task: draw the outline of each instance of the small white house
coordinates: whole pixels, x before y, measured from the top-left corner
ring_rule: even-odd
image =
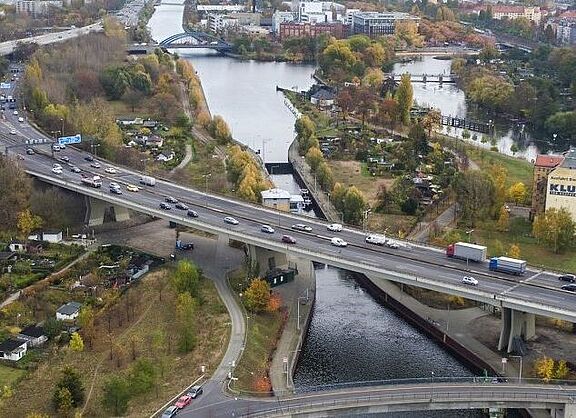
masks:
[[[172,152],[163,152],[157,156],[157,160],[160,161],[165,162],[173,160],[175,156],[175,154],[172,150]]]
[[[25,355],[27,351],[27,342],[19,340],[12,339],[8,339],[0,344],[0,359],[3,359],[11,361],[17,361],[21,359]]]
[[[26,250],[26,243],[18,241],[13,241],[8,245],[9,251],[14,252],[25,252]]]
[[[329,107],[333,105],[335,100],[335,94],[329,90],[325,89],[320,89],[311,95],[310,99],[311,103],[317,106],[322,107]]]
[[[38,346],[42,344],[48,340],[48,338],[44,331],[44,329],[40,326],[33,325],[27,327],[20,332],[16,337],[18,339],[22,341],[26,341],[29,347],[34,347]]]
[[[60,307],[56,312],[56,319],[63,321],[72,321],[76,319],[79,315],[80,309],[82,305],[77,302],[68,302]]]
[[[290,209],[290,200],[291,194],[287,191],[277,188],[272,188],[261,192],[262,201],[262,205],[268,207],[274,208],[279,210],[288,212]]]

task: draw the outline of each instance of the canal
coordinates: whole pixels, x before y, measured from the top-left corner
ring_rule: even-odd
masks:
[[[317,301],[306,343],[303,347],[294,382],[299,390],[311,390],[315,387],[342,382],[356,382],[399,378],[430,377],[432,372],[437,376],[471,376],[471,371],[430,339],[380,304],[342,270],[317,265]],[[229,124],[235,139],[261,152],[267,162],[286,161],[288,147],[293,138],[294,117],[284,104],[284,98],[276,92],[275,85],[306,90],[312,83],[313,65],[243,61],[220,56],[210,51],[186,53],[179,49],[179,54],[192,62],[200,77],[211,112],[222,115]],[[160,40],[180,31],[183,6],[160,5],[149,23],[153,39]],[[426,413],[382,415],[388,417],[483,417],[481,411],[437,411]],[[297,187],[290,176],[274,176],[273,180],[278,186],[291,190]],[[437,97],[436,92],[430,91],[430,97]],[[446,99],[451,104],[455,101]]]

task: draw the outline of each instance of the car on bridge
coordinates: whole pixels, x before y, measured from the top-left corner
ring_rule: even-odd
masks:
[[[30,148],[27,148],[26,150],[26,154],[29,155],[34,155],[35,153],[34,149]]]
[[[228,224],[234,225],[238,225],[239,223],[239,221],[232,217],[228,216],[224,218],[224,222]]]
[[[195,211],[190,209],[189,211],[188,209],[187,216],[190,217],[194,218],[198,217],[198,213]]]
[[[171,196],[167,196],[166,198],[165,196],[165,202],[172,203],[172,204],[177,203],[178,203],[178,200],[175,198]]]
[[[337,237],[333,237],[330,242],[331,242],[331,245],[339,247],[347,247],[348,243],[341,238]]]
[[[262,231],[260,232],[264,232],[269,234],[273,234],[275,231],[271,226],[264,224],[266,225],[262,225],[260,230]]]
[[[89,165],[92,167],[97,169],[101,168],[101,164],[100,163],[96,161],[91,161],[93,162]]]
[[[171,210],[172,208],[169,204],[162,202],[161,202],[159,206],[161,208],[159,209],[167,210]]]
[[[70,172],[76,173],[80,173],[83,171],[78,167],[73,165],[74,166],[71,166],[70,170],[72,171]]]
[[[292,244],[296,244],[296,239],[293,237],[289,235],[283,235],[281,239],[281,240],[283,243]]]
[[[177,202],[179,203],[176,203],[175,207],[178,209],[183,210],[187,210],[190,208],[187,205],[181,202]]]
[[[299,231],[310,232],[312,231],[312,228],[310,226],[303,224],[295,224],[291,226],[291,229]]]
[[[62,161],[66,163],[68,163],[70,160],[71,159],[67,156],[63,156],[59,159]]]
[[[107,173],[111,174],[115,174],[119,172],[118,171],[116,168],[109,166],[107,167],[106,167],[104,171]]]
[[[93,162],[94,161],[94,157],[91,155],[87,155],[89,156],[84,157],[84,161],[85,160],[89,162]]]
[[[131,184],[128,184],[126,187],[127,190],[133,192],[137,192],[139,191],[139,187]]]
[[[368,243],[383,246],[386,242],[386,238],[383,236],[374,234],[370,234],[365,238],[365,242]]]
[[[15,129],[11,129],[10,132],[11,135],[16,135],[16,133],[17,133]]]
[[[327,226],[327,230],[335,232],[341,232],[342,230],[342,225],[338,223],[334,223]]]
[[[53,166],[52,171],[54,174],[58,174],[59,175],[63,173],[62,167],[54,167]]]
[[[575,283],[576,281],[576,276],[572,274],[565,274],[558,277],[559,280],[562,281],[573,283]]]
[[[462,283],[474,286],[476,286],[479,284],[478,280],[471,276],[464,276],[462,279]]]
[[[564,290],[572,292],[576,292],[576,284],[570,283],[572,284],[568,284],[561,286],[561,289]]]

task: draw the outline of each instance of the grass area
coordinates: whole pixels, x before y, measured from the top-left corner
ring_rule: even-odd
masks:
[[[258,393],[267,394],[271,392],[272,388],[268,373],[272,356],[281,334],[284,324],[284,313],[281,311],[270,313],[264,313],[260,314],[248,313],[247,328],[246,347],[235,369],[235,375],[238,379],[234,385],[234,389],[244,392]],[[242,289],[245,285],[245,271],[239,270],[230,275],[230,284],[233,289]]]
[[[141,101],[139,106],[135,106],[133,111],[132,107],[122,101],[118,100],[116,101],[107,101],[108,105],[112,108],[114,114],[118,117],[138,117],[147,118],[150,113],[148,109],[145,105],[146,101],[144,100]]]
[[[0,388],[5,386],[9,386],[13,384],[25,374],[25,371],[23,370],[10,367],[0,364]]]
[[[170,269],[162,268],[149,273],[137,284],[115,298],[109,299],[109,304],[96,316],[92,344],[85,335],[85,351],[73,352],[66,347],[58,347],[54,342],[44,351],[45,361],[39,361],[33,370],[15,386],[15,393],[9,405],[0,406],[0,416],[12,416],[10,405],[19,405],[19,415],[23,416],[33,411],[54,414],[51,405],[52,395],[61,370],[66,365],[70,365],[82,375],[87,397],[92,386],[94,391],[89,396],[83,416],[108,416],[102,405],[103,383],[114,374],[126,375],[135,358],[150,358],[157,370],[153,391],[132,397],[127,416],[149,416],[167,400],[186,387],[201,374],[200,366],[205,365],[208,373],[216,369],[225,351],[229,335],[229,318],[212,282],[206,279],[201,280],[201,298],[204,302],[196,307],[193,326],[196,336],[196,343],[192,351],[185,353],[178,350],[179,328],[175,322],[176,293],[169,284]],[[163,335],[160,345],[156,342],[158,335]],[[42,388],[42,390],[33,390],[29,388]]]
[[[219,155],[215,152],[215,148],[214,144],[206,144],[196,140],[192,142],[193,152],[193,158],[185,169],[179,170],[173,175],[177,176],[179,181],[201,190],[205,190],[206,186],[211,191],[225,194],[230,190],[231,186],[228,182],[224,163]],[[208,179],[204,176],[209,173]]]

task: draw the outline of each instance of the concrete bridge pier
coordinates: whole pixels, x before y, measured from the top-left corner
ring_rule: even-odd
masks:
[[[502,308],[501,328],[501,332],[497,350],[507,349],[508,354],[516,350],[515,342],[518,338],[522,338],[525,342],[535,337],[535,315],[511,309],[512,308]]]
[[[113,216],[113,219],[118,222],[125,221],[130,219],[130,213],[128,209],[122,206],[112,205],[102,200],[86,196],[86,206],[87,210],[85,222],[90,226],[102,225],[104,222],[106,210],[110,208]]]
[[[248,254],[252,263],[256,263],[259,267],[259,274],[263,274],[270,270],[277,268],[281,268],[288,267],[288,258],[286,254],[263,248],[250,244],[248,247]]]

